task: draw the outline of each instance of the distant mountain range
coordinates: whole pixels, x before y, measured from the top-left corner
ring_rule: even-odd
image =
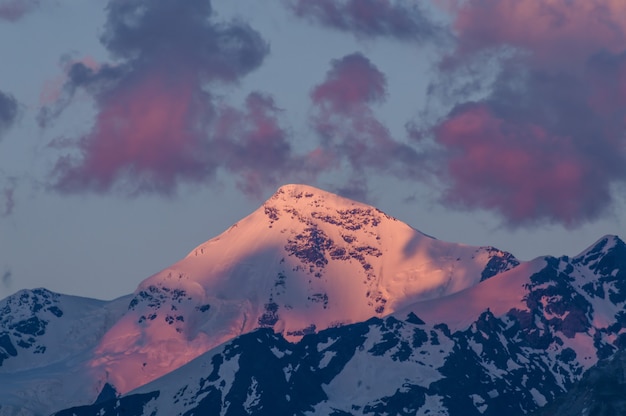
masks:
[[[221,234],[192,250],[186,258],[141,282],[133,294],[108,302],[58,294],[42,289],[18,292],[0,302],[0,415],[383,415],[518,415],[549,411],[564,415],[584,413],[564,413],[564,404],[592,409],[593,393],[584,401],[567,400],[565,395],[603,378],[592,375],[619,362],[626,343],[626,244],[616,236],[605,236],[576,257],[544,257],[521,263],[513,255],[491,247],[474,247],[436,240],[370,206],[303,185],[285,185],[257,210]]]

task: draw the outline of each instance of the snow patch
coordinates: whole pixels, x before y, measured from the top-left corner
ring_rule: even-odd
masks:
[[[285,353],[277,348],[278,347],[273,346],[270,350],[276,357],[280,359],[281,358],[285,356]]]
[[[425,400],[425,404],[420,408],[416,414],[416,416],[448,416],[447,410],[443,404],[443,397],[436,395],[426,395]]]
[[[535,402],[539,407],[544,407],[547,402],[546,398],[535,388],[530,388],[530,392]]]
[[[325,351],[323,356],[321,360],[320,361],[319,366],[318,368],[322,369],[327,367],[331,360],[336,356],[336,352],[334,351]]]
[[[250,414],[251,410],[259,404],[260,400],[260,395],[257,390],[258,386],[258,382],[256,378],[252,377],[252,385],[248,388],[246,400],[243,405],[247,412]]]
[[[480,395],[476,394],[471,394],[470,397],[472,399],[473,403],[476,408],[481,414],[485,412],[487,410],[488,406],[488,405],[485,401]]]

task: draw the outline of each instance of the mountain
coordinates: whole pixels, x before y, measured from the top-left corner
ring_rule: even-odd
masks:
[[[282,335],[268,329],[261,329],[238,337],[200,356],[188,364],[125,395],[94,405],[67,409],[58,415],[116,414],[125,408],[131,415],[208,414],[237,415],[313,414],[336,415],[514,415],[529,414],[561,397],[568,389],[574,389],[586,370],[597,371],[597,359],[611,357],[624,346],[624,302],[626,298],[626,245],[616,236],[606,236],[576,257],[540,258],[498,275],[465,290],[439,299],[416,303],[388,316],[307,334],[298,343],[290,343]],[[595,391],[607,393],[600,381]],[[617,369],[613,374],[623,381],[623,373]],[[621,387],[614,386],[612,391],[617,398]]]
[[[286,185],[254,212],[214,238],[192,250],[186,258],[141,282],[134,294],[109,302],[53,294],[43,289],[20,292],[0,302],[0,384],[0,415],[85,414],[165,415],[180,414],[339,414],[526,414],[554,401],[579,381],[585,371],[624,347],[626,288],[626,246],[617,236],[606,236],[576,257],[543,257],[521,264],[514,256],[491,247],[473,247],[435,240],[370,206],[303,185]]]
[[[49,414],[50,404],[55,402],[57,406],[85,402],[82,397],[73,397],[78,393],[83,396],[85,384],[89,377],[80,363],[90,360],[90,352],[107,332],[126,312],[130,296],[123,297],[109,302],[54,293],[44,289],[21,291],[0,301],[0,397],[0,414]]]
[[[0,302],[2,317],[0,329],[0,380],[6,380],[6,387],[0,393],[0,414],[9,414],[27,402],[32,414],[46,414],[64,407],[93,402],[106,385],[114,386],[116,392],[125,393],[162,376],[226,341],[259,328],[269,328],[293,342],[306,334],[386,315],[413,302],[443,296],[467,288],[520,264],[512,255],[490,247],[475,247],[443,242],[425,235],[372,207],[303,185],[285,185],[257,210],[218,236],[195,248],[186,258],[141,282],[133,294],[111,302],[106,302],[55,294],[44,289],[20,292]]]
[[[373,316],[385,316],[416,301],[438,297],[457,292],[520,263],[511,255],[489,247],[482,248],[442,242],[425,235],[372,207],[304,185],[285,185],[258,209],[217,237],[195,248],[186,258],[142,282],[133,297],[128,311],[101,340],[91,365],[110,375],[107,379],[118,391],[126,392],[171,371],[219,344],[260,327],[271,328],[292,341],[322,329],[363,321]]]

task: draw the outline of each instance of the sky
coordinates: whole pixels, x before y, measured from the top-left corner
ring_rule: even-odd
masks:
[[[495,246],[527,261],[541,255],[575,255],[605,234],[626,235],[626,3],[621,0],[205,0],[0,0],[0,299],[24,288],[44,287],[63,293],[109,300],[132,292],[142,280],[180,259],[199,244],[215,236],[257,208],[284,183],[304,183],[371,204],[427,234],[446,241]]]

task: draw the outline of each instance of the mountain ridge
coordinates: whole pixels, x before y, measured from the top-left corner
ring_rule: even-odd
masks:
[[[139,409],[132,415],[195,414],[203,412],[228,415],[323,414],[339,416],[381,414],[416,415],[526,415],[554,402],[582,379],[585,372],[626,346],[622,302],[618,300],[626,295],[626,257],[622,257],[623,240],[607,235],[575,257],[544,257],[501,274],[466,291],[506,281],[522,288],[511,308],[505,312],[487,307],[469,324],[433,322],[405,310],[391,315],[305,335],[298,343],[292,343],[268,328],[262,328],[231,340],[171,373],[105,404],[70,409],[58,415],[114,414],[126,405]],[[586,286],[589,281],[603,283],[603,290],[613,296],[604,296],[597,287]],[[565,414],[583,414],[580,406]],[[618,259],[609,268],[606,259]],[[601,308],[602,302],[615,308]]]
[[[266,400],[247,392],[267,388],[282,397],[279,401],[293,411],[345,414],[379,413],[404,403],[416,412],[425,406],[454,416],[459,409],[447,396],[463,393],[475,411],[512,411],[502,398],[518,399],[528,412],[551,401],[577,380],[583,371],[620,348],[625,318],[619,314],[626,300],[626,247],[617,236],[605,236],[575,257],[542,257],[522,263],[511,254],[492,247],[476,247],[444,242],[426,235],[371,206],[304,185],[284,185],[258,209],[217,236],[197,246],[182,260],[142,281],[133,294],[112,301],[76,300],[55,314],[54,303],[36,308],[26,305],[23,314],[0,322],[0,380],[12,380],[0,395],[0,415],[15,415],[26,399],[32,415],[69,412],[92,414],[137,404],[135,415],[142,415],[158,403],[187,401],[180,412],[194,413],[208,400],[227,414],[256,409],[257,414],[270,411]],[[471,369],[473,376],[493,380],[494,391],[451,382],[461,367]],[[304,394],[307,376],[318,380],[304,409],[289,403],[293,394]],[[254,362],[255,351],[246,350],[258,344],[276,356],[266,368]],[[285,392],[260,382],[263,370],[284,378]],[[172,378],[177,373],[199,386],[164,388],[159,383]],[[22,338],[14,323],[29,328],[33,324],[33,348],[17,345]],[[33,316],[46,328],[58,327],[55,345],[46,345]],[[380,389],[375,378],[387,373],[384,396],[366,395],[359,385]],[[524,371],[534,373],[533,380],[551,380],[532,390],[522,383]],[[41,360],[23,367],[38,344],[46,349]],[[354,410],[335,393],[340,386],[352,386],[343,391],[355,400]],[[80,340],[62,352],[71,326]],[[94,314],[80,317],[76,312],[81,301],[91,307]],[[241,351],[250,368],[241,367],[239,355],[224,355],[226,349]],[[397,385],[389,370],[405,375],[405,384]],[[294,370],[301,364],[291,356],[311,363],[311,370]],[[0,301],[1,306],[23,295],[19,293]],[[237,398],[250,406],[229,407]],[[47,291],[49,298],[72,299]],[[199,370],[192,378],[187,368]],[[333,368],[334,357],[342,357]]]

